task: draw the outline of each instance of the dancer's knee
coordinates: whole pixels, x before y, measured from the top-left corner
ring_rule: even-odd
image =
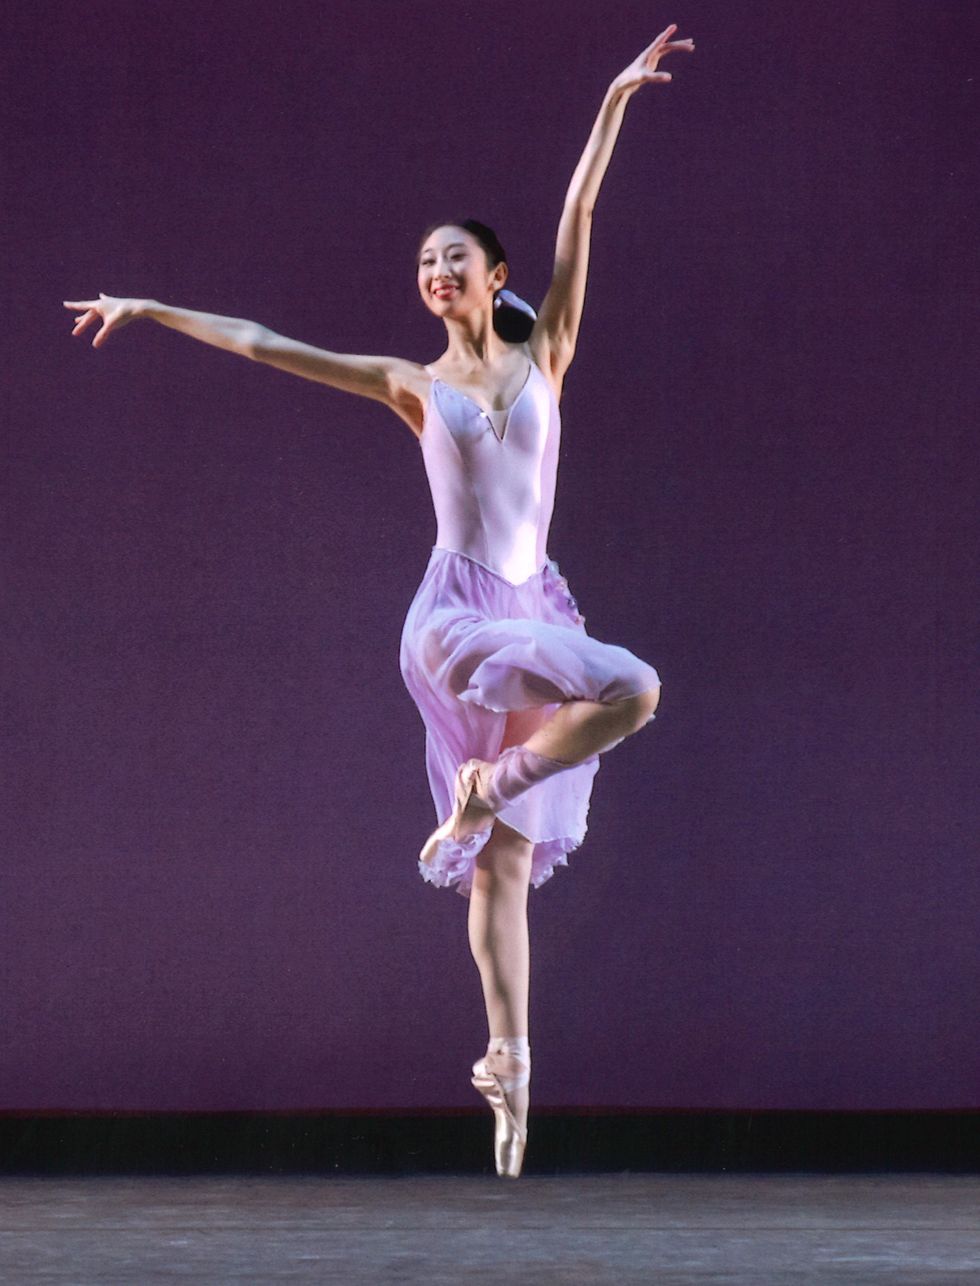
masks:
[[[641,720],[639,726],[643,726],[652,719],[659,704],[661,689],[659,679],[656,684],[642,692],[637,696],[638,708]]]
[[[491,836],[476,858],[477,869],[488,873],[497,879],[512,879],[522,883],[529,879],[532,863],[534,844],[521,833],[508,826],[499,817],[494,820]]]
[[[624,735],[631,735],[652,720],[659,703],[661,689],[659,682],[654,686],[614,703],[622,709],[627,730]]]

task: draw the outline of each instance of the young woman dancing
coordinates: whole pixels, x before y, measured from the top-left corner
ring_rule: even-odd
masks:
[[[487,1053],[473,1065],[472,1082],[495,1112],[494,1154],[498,1175],[518,1177],[526,1147],[530,1073],[528,888],[541,885],[582,841],[598,758],[654,718],[661,688],[657,671],[626,649],[591,638],[547,545],[557,474],[562,384],[574,353],[583,308],[593,210],[630,96],[644,85],[672,79],[657,67],[667,53],[695,48],[691,39],[673,41],[673,23],[612,81],[570,183],[558,229],[554,274],[539,314],[505,287],[507,258],[493,230],[473,219],[442,221],[426,230],[416,259],[418,288],[426,307],[446,324],[447,350],[428,367],[407,359],[332,353],[289,339],[251,321],[190,311],[147,300],[111,298],[74,302],[76,336],[101,319],[92,347],[132,320],[147,317],[199,340],[291,373],[384,403],[418,439],[437,521],[436,543],[404,623],[400,645],[400,672],[424,722],[428,781],[440,824],[421,848],[418,867],[425,880],[468,897],[468,939],[481,979],[489,1030]]]

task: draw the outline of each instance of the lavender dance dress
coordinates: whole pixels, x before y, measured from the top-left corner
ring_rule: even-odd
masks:
[[[492,761],[499,756],[508,711],[537,707],[548,717],[566,700],[617,701],[658,685],[658,672],[626,649],[590,638],[565,580],[546,550],[555,494],[561,425],[558,404],[547,378],[532,359],[522,390],[507,410],[488,412],[456,387],[434,376],[420,443],[437,522],[437,534],[425,574],[409,608],[400,640],[400,670],[424,723],[427,774],[438,824],[451,813],[454,777],[460,764],[471,757]],[[538,888],[584,839],[592,784],[600,763],[597,755],[532,786],[498,813],[503,822],[534,842],[531,884]],[[476,857],[491,835],[490,828],[463,841],[444,840],[432,864],[418,864],[424,880],[470,896]]]

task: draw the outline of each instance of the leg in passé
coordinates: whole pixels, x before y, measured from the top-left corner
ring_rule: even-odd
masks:
[[[556,712],[526,740],[525,745],[534,752],[570,764],[576,764],[612,748],[644,726],[652,719],[659,703],[661,689],[658,685],[640,693],[614,702],[570,701],[562,704]]]
[[[563,704],[522,743],[506,747],[494,763],[483,762],[477,773],[476,792],[481,803],[496,812],[536,783],[611,749],[651,720],[659,702],[660,689],[658,685],[638,694],[613,702],[570,701]]]

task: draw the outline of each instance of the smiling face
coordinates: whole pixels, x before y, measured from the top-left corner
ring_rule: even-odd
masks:
[[[437,228],[426,240],[419,255],[418,282],[420,293],[428,308],[438,316],[459,316],[476,308],[492,307],[493,293],[502,286],[507,274],[506,264],[500,263],[493,269],[489,268],[485,249],[477,239],[465,229],[452,225]]]

